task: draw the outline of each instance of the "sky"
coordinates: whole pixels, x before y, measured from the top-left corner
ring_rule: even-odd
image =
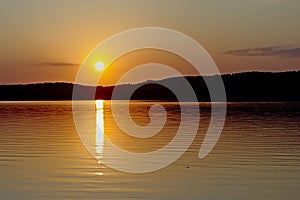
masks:
[[[300,70],[300,0],[213,0],[209,1],[195,0],[113,0],[109,1],[95,0],[22,0],[0,0],[0,84],[6,84],[61,81],[68,82],[74,82],[78,70],[81,64],[92,49],[101,42],[113,35],[129,29],[143,27],[163,27],[179,31],[191,37],[201,44],[211,56],[217,65],[221,73],[231,73],[249,71],[281,71]],[[143,59],[148,52],[153,60],[160,60],[171,65],[177,65],[181,63],[173,54],[145,51],[138,53],[132,54],[130,58],[121,58],[116,62],[118,66],[106,76],[107,85],[114,79],[138,62],[133,60]],[[159,79],[168,75],[162,73],[151,73],[151,64],[148,72],[141,72],[140,77],[133,77],[132,82],[148,79]],[[192,71],[183,70],[184,74],[193,74]],[[185,63],[178,67],[186,68]],[[151,58],[143,61],[151,62]]]

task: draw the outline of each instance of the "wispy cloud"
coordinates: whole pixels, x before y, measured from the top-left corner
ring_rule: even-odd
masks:
[[[48,62],[39,64],[40,65],[55,66],[77,66],[81,64],[73,63],[59,62]]]
[[[0,62],[0,66],[3,67],[10,67],[17,66],[15,67],[21,66],[28,67],[33,66],[35,66],[40,67],[38,66],[44,67],[42,66],[51,67],[73,67],[81,65],[77,63],[59,62],[17,62],[13,61],[5,62],[1,61],[3,62]]]
[[[251,48],[239,49],[233,50],[229,50],[224,52],[223,55],[240,56],[265,56],[269,57],[288,58],[300,58],[300,47],[292,46],[272,46],[274,47],[269,47]]]

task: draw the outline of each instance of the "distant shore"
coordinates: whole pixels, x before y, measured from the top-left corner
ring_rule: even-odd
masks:
[[[269,72],[250,72],[221,75],[224,82],[227,97],[227,101],[300,101],[300,94],[299,90],[300,80],[300,71],[295,71],[291,72],[279,72],[275,73]],[[119,92],[115,98],[120,100],[124,99],[131,87],[141,86],[132,94],[131,99],[134,100],[154,100],[177,101],[176,96],[168,89],[160,85],[163,84],[170,84],[178,82],[181,79],[186,78],[193,88],[198,99],[198,101],[210,101],[210,97],[205,83],[202,76],[188,76],[184,77],[180,77],[168,78],[156,81],[148,81],[142,84],[140,83],[134,85],[124,84],[126,85],[110,86],[106,87],[98,86],[95,95],[91,94],[95,89],[91,86],[78,85],[81,91],[77,100],[90,100],[99,99],[110,100],[112,97],[112,92],[116,86],[120,92]],[[30,101],[37,100],[41,101],[46,100],[72,100],[72,96],[74,84],[70,83],[43,83],[20,85],[0,85],[0,101]],[[205,76],[209,79],[213,79],[220,75],[216,75],[214,76]],[[189,101],[188,97],[185,101]]]

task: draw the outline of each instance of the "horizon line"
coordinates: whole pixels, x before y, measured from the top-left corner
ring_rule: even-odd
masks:
[[[280,73],[285,73],[300,72],[300,70],[296,70],[278,71],[264,71],[255,70],[251,71],[243,71],[239,72],[225,73],[210,75],[191,75],[173,76],[167,77],[160,79],[155,79],[157,80],[151,79],[133,83],[124,83],[117,85],[97,85],[98,88],[98,86],[105,87],[112,87],[126,85],[130,85],[139,84],[147,82],[156,81],[161,81],[167,79],[181,77],[209,77],[216,76],[233,75],[247,73],[271,73],[275,74]],[[81,84],[73,82],[63,81],[46,81],[44,82],[37,82],[17,83],[12,83],[4,84],[6,83],[1,83],[0,86],[7,86],[24,85],[28,85],[47,84],[71,84],[75,85],[75,84],[83,86],[93,86],[91,85]]]

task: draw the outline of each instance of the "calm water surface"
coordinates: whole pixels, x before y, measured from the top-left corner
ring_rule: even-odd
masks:
[[[0,102],[0,199],[300,199],[300,103],[227,103],[228,111],[224,130],[217,144],[211,153],[203,159],[198,159],[198,153],[210,119],[210,103],[200,103],[201,119],[197,135],[192,145],[179,160],[166,168],[155,172],[144,174],[131,174],[118,172],[103,165],[90,155],[81,142],[74,125],[71,102]],[[159,134],[148,141],[141,141],[125,137],[115,124],[110,109],[110,102],[106,101],[101,113],[94,111],[81,114],[86,115],[86,125],[90,132],[90,137],[95,143],[95,149],[100,155],[103,150],[103,145],[95,124],[102,121],[105,134],[123,148],[135,152],[151,151],[162,147],[170,141],[176,132],[180,121],[180,113],[179,104],[162,102],[168,113],[168,118],[164,128]],[[155,102],[132,102],[131,109],[133,118],[137,124],[142,125],[149,123],[148,109]],[[122,163],[127,161],[107,152],[101,156],[113,156]],[[95,102],[82,102],[83,112],[86,105]],[[197,123],[191,115],[191,125]],[[185,107],[189,107],[191,103],[186,103]]]

